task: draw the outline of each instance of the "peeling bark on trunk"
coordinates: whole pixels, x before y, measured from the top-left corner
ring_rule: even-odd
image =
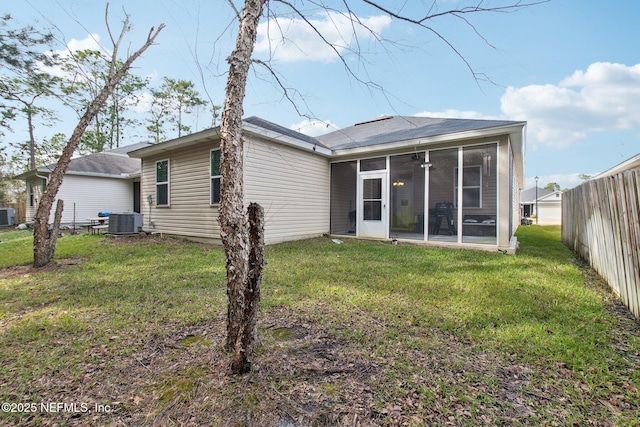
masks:
[[[255,325],[259,295],[250,291],[249,257],[252,251],[249,237],[247,216],[244,210],[243,175],[243,153],[242,118],[247,76],[256,39],[257,27],[266,0],[246,0],[242,15],[235,49],[227,60],[230,65],[225,94],[225,103],[220,127],[221,137],[221,195],[219,220],[221,229],[221,236],[226,255],[228,310],[226,347],[232,354],[231,370],[236,374],[247,373],[250,369],[250,361],[251,353],[256,336]],[[253,277],[262,277],[260,264],[260,274],[251,273]],[[254,331],[247,332],[252,322]],[[249,320],[246,316],[253,316],[254,320]]]
[[[52,260],[57,245],[57,241],[60,231],[60,227],[64,204],[63,200],[59,199],[57,202],[53,225],[51,230],[47,230],[45,237],[45,239],[41,240],[40,245],[34,245],[34,264],[46,265],[48,263]],[[34,232],[34,242],[36,238],[40,238],[40,236],[36,236]],[[41,250],[35,251],[36,246]]]
[[[81,137],[91,122],[105,103],[117,84],[130,68],[132,64],[154,41],[157,36],[164,27],[163,23],[155,30],[151,29],[144,45],[124,62],[121,67],[117,68],[118,61],[117,56],[120,43],[129,26],[127,16],[119,39],[114,42],[114,47],[109,77],[106,84],[88,107],[84,114],[80,119],[49,178],[49,181],[44,191],[37,209],[34,226],[34,267],[41,267],[49,263],[54,255],[55,247],[49,240],[49,217],[53,203],[58,192],[74,152],[81,141]]]
[[[238,373],[245,373],[250,371],[251,367],[250,357],[258,340],[257,321],[260,298],[260,288],[263,275],[264,257],[264,210],[258,203],[251,203],[248,208],[250,250],[249,251],[247,284],[244,290],[244,304],[241,322],[241,328],[239,340],[240,346],[236,346],[232,361],[232,371]]]

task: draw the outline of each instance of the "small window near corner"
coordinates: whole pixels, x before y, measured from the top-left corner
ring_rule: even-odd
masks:
[[[156,206],[169,206],[169,160],[165,160],[156,162]]]
[[[28,181],[28,191],[29,207],[36,207],[34,190],[34,185],[33,181]]]
[[[220,196],[221,176],[220,167],[221,153],[220,149],[211,151],[210,164],[210,205],[216,205],[220,203]]]

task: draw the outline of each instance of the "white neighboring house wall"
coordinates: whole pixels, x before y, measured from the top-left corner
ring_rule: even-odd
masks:
[[[561,225],[562,221],[562,192],[556,191],[538,199],[538,219],[537,223],[540,225]]]
[[[74,222],[74,202],[75,204],[75,223],[87,223],[89,218],[96,217],[100,211],[114,212],[133,211],[133,183],[131,179],[119,179],[100,177],[72,175],[66,175],[60,188],[50,216],[50,222],[53,222],[57,200],[61,198],[64,202],[64,208],[62,220],[62,224],[70,224]]]
[[[111,177],[102,177],[67,174],[64,178],[50,213],[49,222],[53,223],[58,198],[64,200],[64,207],[61,224],[83,224],[88,223],[88,218],[96,217],[99,212],[112,212],[133,211],[133,180],[129,178],[116,179]],[[26,215],[28,221],[35,217],[38,205],[30,206],[28,200]],[[38,203],[41,195],[42,180],[37,177],[34,195]],[[75,218],[74,215],[74,202],[75,204]]]

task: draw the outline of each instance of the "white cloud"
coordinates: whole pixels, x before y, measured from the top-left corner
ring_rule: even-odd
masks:
[[[137,96],[137,104],[133,105],[133,111],[137,113],[141,113],[141,114],[149,112],[151,108],[153,97],[150,92],[143,92]],[[125,100],[130,106],[135,101],[129,100],[129,101]]]
[[[307,119],[295,124],[291,124],[290,129],[291,129],[309,136],[313,137],[323,135],[336,130],[340,128],[329,121],[311,120]]]
[[[69,57],[72,53],[89,49],[103,52],[109,54],[109,53],[105,51],[99,43],[100,38],[98,34],[92,33],[94,34],[88,34],[86,38],[79,40],[72,38],[67,44],[67,48],[63,50],[54,50],[52,53],[63,59]],[[41,66],[41,70],[57,77],[65,77],[66,75],[64,71],[58,66],[51,67]]]
[[[306,60],[310,61],[331,62],[337,60],[336,52],[343,54],[352,49],[356,51],[358,45],[366,40],[372,40],[391,24],[391,18],[387,16],[376,16],[364,18],[342,14],[337,12],[329,11],[318,14],[316,18],[309,18],[307,22],[298,18],[278,17],[258,25],[258,38],[255,48],[255,53],[267,53],[271,59],[290,62]],[[335,50],[328,46],[327,42],[333,46]],[[322,34],[326,43],[318,34]]]
[[[586,71],[579,70],[557,84],[533,85],[517,88],[509,87],[501,99],[501,110],[511,120],[527,120],[529,140],[534,146],[540,144],[557,147],[567,147],[585,138],[589,132],[620,130],[640,128],[640,64],[629,66],[622,64],[600,62],[591,64]]]
[[[100,38],[98,34],[93,33],[88,35],[85,39],[79,40],[72,38],[67,45],[67,51],[63,51],[59,53],[65,53],[68,55],[69,52],[75,52],[90,49],[92,50],[103,51],[103,49],[99,43]]]

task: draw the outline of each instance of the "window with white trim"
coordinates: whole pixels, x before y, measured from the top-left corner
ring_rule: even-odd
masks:
[[[465,166],[463,169],[463,175],[462,179],[463,183],[463,206],[466,208],[482,208],[482,170],[481,166]],[[454,194],[455,206],[458,207],[458,202],[457,198],[458,192],[458,167],[455,168],[454,185]]]
[[[28,191],[29,207],[34,207],[36,206],[35,197],[36,197],[35,192],[35,186],[33,181],[28,181]]]
[[[220,149],[216,149],[211,151],[210,156],[210,205],[216,205],[220,203],[221,178],[220,165],[221,153]]]
[[[169,206],[169,160],[156,161],[156,206]]]

